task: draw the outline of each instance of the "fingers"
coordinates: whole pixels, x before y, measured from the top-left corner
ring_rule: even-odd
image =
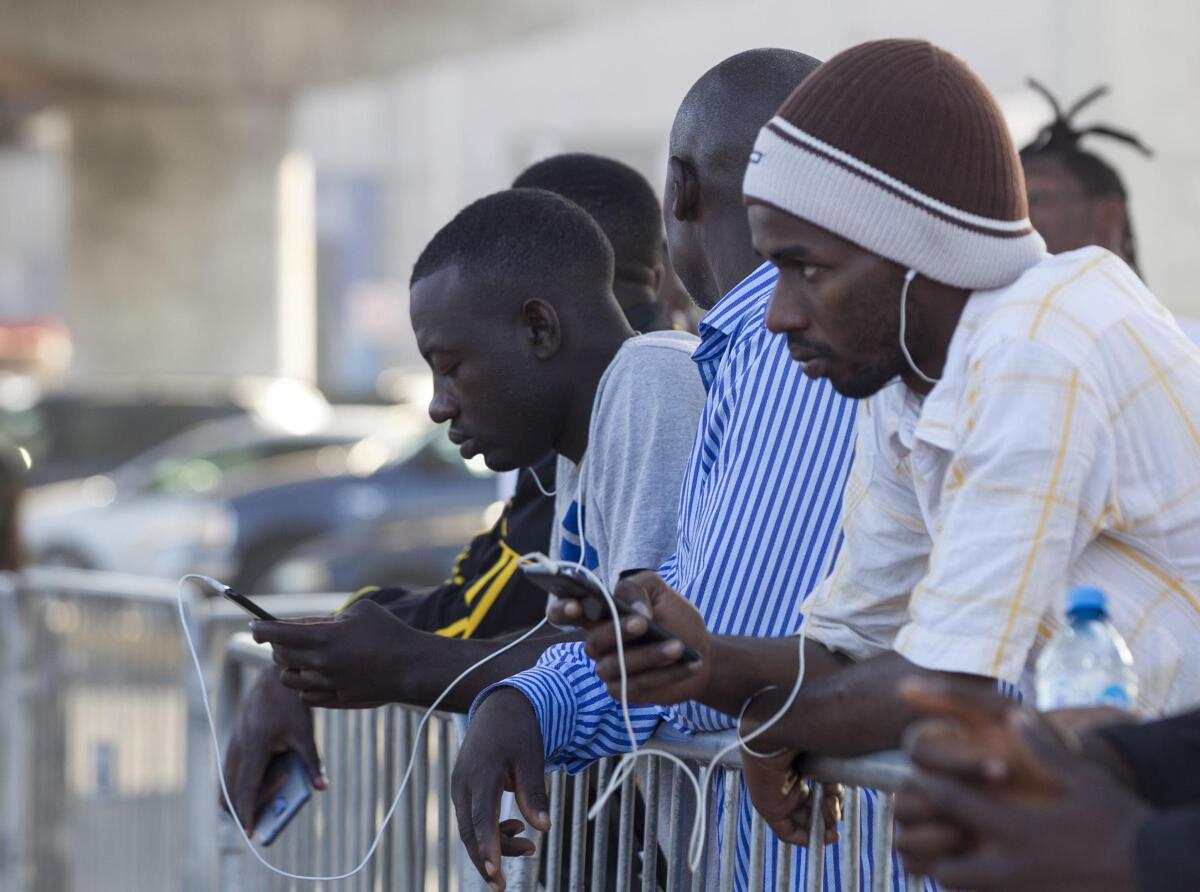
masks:
[[[314,646],[324,642],[328,629],[336,624],[333,620],[326,618],[317,621],[305,620],[292,622],[255,620],[250,623],[250,629],[256,642],[302,649]]]
[[[531,747],[522,753],[515,766],[514,776],[515,796],[518,807],[532,827],[544,832],[550,829],[549,811],[549,801],[545,786],[545,770],[544,759],[540,750]]]
[[[745,777],[753,805],[776,835],[784,841],[801,846],[807,845],[810,807],[810,788],[793,767],[794,753],[768,758],[744,757]]]
[[[643,571],[623,578],[618,583],[613,592],[615,599],[622,602],[647,619],[653,618],[653,599],[655,594],[664,589],[670,589],[654,571]]]
[[[325,693],[336,693],[336,685],[328,676],[315,669],[302,669],[286,668],[280,674],[280,681],[283,686],[299,692],[311,691]]]
[[[302,703],[309,707],[330,708],[339,708],[343,705],[339,699],[336,692],[330,691],[305,690],[300,692],[299,697]]]
[[[958,678],[924,676],[906,678],[899,683],[900,698],[922,714],[954,719],[975,730],[1000,723],[1015,706],[1014,701],[999,694],[995,689],[994,682],[982,678],[977,681]]]
[[[551,624],[562,627],[570,627],[587,625],[586,617],[579,601],[572,598],[563,598],[552,596],[549,600],[547,606],[547,618]]]
[[[1074,751],[1064,740],[1058,729],[1047,723],[1033,709],[1023,709],[1011,715],[1011,723],[1034,764],[1029,766],[1050,789],[1072,786],[1082,778],[1083,774],[1080,770],[1081,761]]]
[[[514,818],[500,823],[499,828],[500,834],[501,854],[505,857],[522,857],[532,855],[536,852],[536,846],[533,841],[518,836],[525,828],[524,823]]]
[[[229,791],[235,811],[235,816],[248,834],[252,834],[254,830],[259,793],[271,754],[261,747],[252,747],[239,759],[232,786]]]
[[[962,826],[966,831],[982,833],[986,835],[1003,835],[1008,823],[1007,818],[1008,814],[1004,805],[998,804],[979,792],[957,781],[940,775],[920,772],[908,783],[944,817]]]
[[[593,660],[610,653],[615,653],[617,632],[616,626],[609,620],[592,626],[586,638],[585,651]],[[640,616],[626,616],[621,619],[621,638],[629,651],[629,642],[635,642],[645,634],[648,628],[647,620]]]
[[[970,738],[961,725],[943,717],[915,721],[905,730],[902,740],[903,748],[915,765],[926,770],[951,775],[967,781],[997,784],[1004,782],[1009,774],[1009,765],[1001,754],[984,746],[978,737]]]
[[[627,645],[623,650],[624,661],[628,675],[643,673],[653,670],[676,666],[685,654],[685,644],[676,638],[665,642],[650,643],[638,646]],[[585,653],[596,661],[596,673],[605,681],[619,677],[620,660],[616,651],[604,653],[594,652],[590,644],[585,646]],[[646,622],[639,617],[630,619],[642,623]]]
[[[954,824],[936,821],[917,823],[899,823],[895,829],[894,844],[903,857],[907,870],[911,873],[926,875],[931,871],[935,863],[944,858],[964,853],[970,845],[971,837]]]
[[[844,790],[842,784],[823,784],[822,811],[826,828],[834,828],[842,821]]]
[[[328,780],[323,772],[322,763],[313,733],[310,726],[307,734],[296,733],[289,735],[288,742],[293,750],[300,758],[309,776],[310,781],[315,789],[322,790],[328,788]]]
[[[455,773],[453,796],[460,836],[468,856],[483,879],[495,890],[504,890],[505,882],[501,867],[501,852],[499,826],[499,808],[501,793],[501,783],[493,778],[463,780]]]
[[[965,852],[971,843],[971,835],[959,827],[945,820],[933,804],[915,784],[908,783],[897,793],[895,801],[896,846],[903,856],[907,870],[911,873],[928,875],[937,859]]]

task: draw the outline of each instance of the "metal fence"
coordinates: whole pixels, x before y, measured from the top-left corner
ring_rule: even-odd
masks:
[[[132,890],[215,890],[217,861],[215,776],[206,724],[191,663],[181,639],[175,583],[157,579],[55,568],[33,568],[20,574],[0,574],[0,705],[4,720],[0,751],[0,892],[128,892]],[[205,599],[193,591],[186,602],[194,639],[215,675],[232,631],[245,628],[246,615],[219,599]],[[340,595],[279,599],[272,606],[286,616],[327,613],[342,602]]]
[[[216,771],[202,700],[181,635],[173,582],[68,570],[35,569],[16,576],[0,574],[0,703],[6,720],[0,740],[0,892],[94,892],[185,889],[189,892],[303,889],[354,890],[473,890],[485,888],[461,851],[450,799],[450,778],[459,738],[459,719],[434,715],[420,741],[415,733],[422,710],[396,707],[367,711],[316,711],[316,729],[332,787],[314,798],[265,854],[272,863],[296,874],[337,874],[356,866],[374,836],[415,747],[418,753],[412,778],[375,858],[353,879],[319,884],[275,877],[249,854],[231,821],[218,809]],[[611,775],[616,761],[604,759],[576,778],[548,775],[552,828],[538,843],[539,858],[505,860],[510,889],[688,890],[733,888],[733,857],[709,858],[693,876],[684,866],[693,792],[675,766],[650,758],[593,823],[585,820],[589,804]],[[230,605],[192,593],[185,605],[224,739],[246,690],[271,654],[241,634],[246,617]],[[891,811],[886,799],[875,810],[865,838],[859,830],[860,787],[893,790],[908,770],[899,755],[884,754],[861,759],[813,761],[804,771],[815,779],[847,784],[839,869],[844,890],[860,889],[859,854],[869,839],[875,865],[890,865]],[[792,889],[797,865],[793,848],[772,877],[764,877],[765,828],[756,818],[751,831],[750,888]],[[663,735],[653,743],[696,764],[710,759],[729,739],[722,735]],[[270,609],[281,616],[328,615],[344,598],[329,596],[273,596]],[[736,751],[728,757],[721,795],[725,814],[732,814],[741,796]],[[822,889],[822,860],[814,858],[803,888]],[[887,870],[875,870],[871,889],[893,889]],[[724,822],[721,851],[732,851],[734,820]],[[817,811],[813,839],[823,833]]]
[[[420,749],[415,772],[374,862],[352,879],[316,884],[316,888],[378,892],[425,889],[469,890],[486,889],[461,850],[449,796],[459,725],[453,716],[433,716],[423,742],[413,738],[423,710],[397,706],[369,712],[317,710],[317,736],[332,783],[287,829],[268,860],[292,873],[331,875],[354,868],[377,831],[414,747]],[[615,759],[601,760],[576,777],[548,774],[551,828],[545,835],[535,834],[539,857],[504,861],[509,890],[543,889],[689,892],[734,889],[734,857],[707,858],[693,874],[686,865],[693,793],[679,766],[650,756],[643,770],[626,778],[620,791],[590,823],[586,816],[597,791],[605,788],[617,764]],[[838,866],[842,890],[862,890],[862,789],[895,790],[908,774],[908,764],[898,752],[851,759],[813,759],[803,767],[807,778],[846,785]],[[767,830],[756,814],[751,827],[748,889],[823,890],[825,859],[812,858],[802,884],[797,876],[797,849],[788,846],[773,876],[764,876]],[[228,820],[222,820],[222,890],[292,890],[311,886],[274,875],[258,864]],[[223,685],[223,710],[228,717],[237,713],[232,705],[261,668],[271,664],[270,650],[241,635],[228,644]],[[890,796],[883,796],[868,825],[874,870],[869,889],[891,891],[892,810]],[[683,758],[695,770],[732,742],[731,734],[684,735],[667,730],[655,735],[650,745]],[[740,758],[736,750],[723,758],[722,813],[736,815],[741,795]],[[818,798],[814,797],[810,848],[825,836]],[[724,821],[720,850],[733,851],[736,820]],[[902,885],[914,890],[924,888],[921,880],[906,876]]]

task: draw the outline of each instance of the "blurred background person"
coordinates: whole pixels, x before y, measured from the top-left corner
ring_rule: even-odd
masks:
[[[1106,85],[1095,88],[1064,111],[1057,100],[1043,85],[1031,79],[1028,84],[1044,96],[1055,116],[1020,153],[1025,175],[1031,221],[1045,240],[1050,253],[1057,254],[1091,245],[1098,245],[1116,254],[1141,275],[1137,261],[1136,242],[1125,185],[1117,170],[1107,161],[1080,144],[1085,136],[1102,136],[1129,145],[1148,158],[1154,154],[1135,135],[1106,125],[1076,126],[1075,119],[1082,110],[1108,92]]]

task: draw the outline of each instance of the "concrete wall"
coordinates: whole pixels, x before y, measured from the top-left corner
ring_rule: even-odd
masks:
[[[386,191],[390,223],[384,252],[399,295],[415,256],[433,232],[467,201],[506,185],[527,162],[557,150],[580,149],[611,153],[640,168],[657,186],[661,181],[667,131],[679,99],[697,76],[722,57],[752,46],[785,45],[825,58],[850,44],[883,36],[924,36],[966,58],[999,97],[1019,140],[1029,139],[1049,111],[1023,83],[1032,74],[1069,102],[1100,82],[1112,84],[1113,92],[1082,119],[1108,122],[1138,132],[1158,153],[1152,162],[1119,145],[1095,144],[1124,173],[1131,192],[1144,272],[1161,299],[1179,314],[1200,316],[1200,296],[1192,284],[1200,270],[1194,245],[1200,242],[1200,118],[1193,113],[1200,85],[1200,57],[1191,45],[1200,28],[1200,6],[1183,0],[1156,0],[1135,4],[1097,0],[1012,0],[1003,4],[957,2],[953,0],[844,0],[836,5],[780,0],[661,3],[487,52],[447,60],[390,78],[309,92],[299,104],[292,141],[316,158],[319,170],[376,170]],[[397,347],[396,358],[414,358],[408,344]]]
[[[135,97],[91,98],[68,109],[74,131],[70,165],[70,259],[64,313],[75,340],[74,377],[106,372],[139,373],[271,374],[276,368],[276,176],[287,142],[287,114],[284,105],[157,101]]]

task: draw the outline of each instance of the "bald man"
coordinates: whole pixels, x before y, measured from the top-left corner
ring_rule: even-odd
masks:
[[[817,60],[785,49],[758,49],[732,56],[705,74],[686,95],[672,128],[664,210],[670,260],[694,301],[708,312],[700,324],[701,342],[692,359],[708,395],[679,498],[679,543],[659,571],[711,624],[734,636],[787,636],[798,628],[800,602],[825,576],[837,550],[841,495],[852,451],[854,406],[824,382],[808,379],[790,356],[785,339],[767,332],[763,319],[778,272],[755,255],[742,197],[742,177],[756,134],[793,87],[818,66]],[[608,695],[579,643],[549,649],[536,666],[484,692],[473,707],[473,720],[455,769],[454,796],[466,845],[489,882],[503,886],[493,804],[504,782],[515,777],[518,800],[543,801],[542,780],[528,771],[529,748],[539,747],[538,764],[578,771],[596,759],[631,748],[619,704]],[[663,722],[697,732],[731,728],[730,717],[689,702],[673,709],[642,707],[629,710],[639,745]],[[750,814],[746,804],[738,815],[737,888],[747,888]],[[773,838],[767,848],[767,876],[771,876],[781,847]]]

